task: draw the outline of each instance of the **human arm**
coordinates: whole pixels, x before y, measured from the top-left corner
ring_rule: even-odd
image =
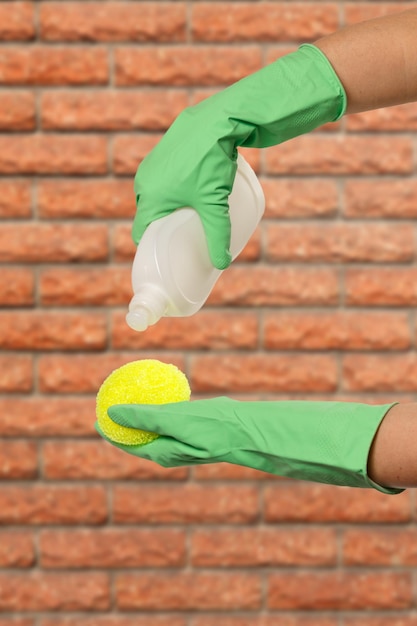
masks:
[[[377,483],[401,488],[412,487],[417,487],[417,403],[399,403],[392,407],[385,416],[377,432],[370,450],[368,465],[368,475]]]
[[[316,482],[355,487],[375,488],[384,493],[397,493],[405,486],[417,485],[417,472],[412,473],[412,442],[408,442],[410,452],[408,473],[399,471],[398,465],[403,456],[394,448],[400,439],[405,440],[407,435],[398,431],[402,424],[397,421],[395,404],[369,405],[360,403],[291,401],[273,402],[241,402],[227,398],[213,399],[153,406],[149,405],[115,405],[108,410],[110,418],[122,426],[156,432],[159,438],[144,446],[113,445],[131,454],[153,461],[165,467],[224,462],[246,466],[276,475]],[[385,419],[388,425],[393,422],[393,428],[384,428]]]
[[[347,95],[347,114],[417,101],[417,8],[370,20],[349,26],[318,40],[314,43],[326,55],[343,85]]]

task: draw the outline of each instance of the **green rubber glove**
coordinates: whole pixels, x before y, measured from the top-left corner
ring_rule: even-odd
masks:
[[[279,402],[241,402],[226,398],[158,405],[115,405],[109,408],[108,413],[112,420],[121,425],[156,432],[161,436],[149,444],[139,446],[113,445],[131,454],[153,461],[165,467],[223,462],[245,466],[277,475],[317,482],[355,487],[372,487],[384,493],[401,493],[399,489],[386,488],[375,483],[367,476],[367,465],[370,448],[377,430],[386,413],[395,403],[377,406],[355,403],[291,401]]]
[[[135,179],[135,191],[138,210],[133,224],[132,235],[137,245],[149,223],[187,205],[196,210],[202,221],[212,262],[217,269],[225,269],[230,263],[230,222],[228,212],[228,197],[232,189],[236,171],[237,146],[262,148],[278,144],[309,131],[325,123],[337,120],[344,114],[346,107],[346,96],[342,85],[325,55],[317,47],[305,43],[299,49],[241,80],[197,105],[185,109],[177,118],[157,146],[148,154],[139,167]]]

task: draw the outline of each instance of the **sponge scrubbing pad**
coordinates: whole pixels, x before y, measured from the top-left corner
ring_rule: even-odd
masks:
[[[128,363],[115,370],[105,379],[98,392],[96,402],[96,412],[98,423],[104,435],[113,441],[127,445],[142,445],[150,442],[157,438],[157,434],[137,429],[121,426],[111,420],[107,413],[109,407],[116,404],[162,404],[189,400],[191,393],[187,378],[176,366],[151,359],[145,359]]]

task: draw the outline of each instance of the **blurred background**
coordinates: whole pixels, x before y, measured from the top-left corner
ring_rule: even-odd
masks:
[[[237,261],[222,276],[203,310],[189,319],[163,320],[142,335],[127,328],[124,318],[131,295],[130,270],[135,249],[129,235],[134,212],[133,176],[139,163],[181,110],[298,47],[348,24],[417,6],[414,2],[311,1],[227,2],[183,1],[0,1],[0,409],[0,626],[416,626],[417,537],[415,495],[412,490],[397,496],[286,480],[226,464],[167,470],[128,455],[100,440],[94,431],[96,391],[112,369],[134,359],[155,358],[178,365],[189,377],[194,398],[225,395],[240,399],[298,399],[360,401],[374,403],[417,400],[416,314],[417,104],[351,116],[273,149],[242,151],[260,177],[267,199],[265,219]]]

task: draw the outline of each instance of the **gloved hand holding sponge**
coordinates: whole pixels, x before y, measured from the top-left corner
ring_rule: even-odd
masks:
[[[153,461],[164,467],[170,467],[223,462],[249,467],[276,475],[317,482],[354,487],[373,488],[387,494],[397,494],[402,490],[387,488],[377,484],[369,478],[367,469],[369,453],[376,431],[392,404],[375,406],[357,403],[290,401],[268,402],[241,402],[220,396],[220,398],[155,405],[124,404],[111,406],[107,412],[112,421],[123,427],[151,431],[160,436],[147,445],[128,445],[111,442],[117,447],[135,456]]]
[[[341,117],[346,110],[346,96],[343,86],[323,52],[313,45],[306,45],[198,104],[183,111],[159,143],[144,160],[138,169],[135,186],[138,209],[133,228],[133,238],[137,244],[148,225],[180,207],[191,206],[198,212],[203,224],[213,266],[224,270],[230,263],[230,223],[228,215],[228,199],[234,180],[238,147],[266,147],[276,145]],[[113,444],[129,453],[155,462],[165,467],[220,462],[242,465],[278,475],[332,484],[374,488],[386,493],[400,492],[377,484],[368,477],[367,466],[369,452],[377,429],[392,405],[369,406],[364,404],[331,402],[240,402],[225,398],[153,405],[119,403],[109,408],[108,415],[117,425],[156,433],[159,437],[144,445]],[[98,433],[110,440],[97,424]]]

